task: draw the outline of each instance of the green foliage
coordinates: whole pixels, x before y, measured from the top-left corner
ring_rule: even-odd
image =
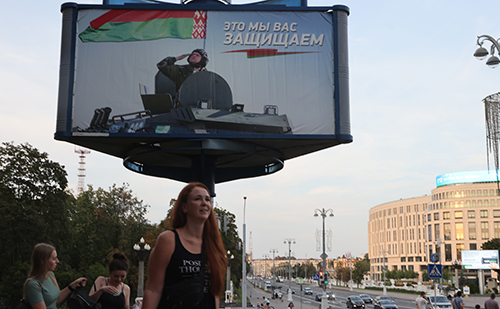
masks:
[[[357,284],[361,284],[362,280],[363,282],[364,275],[368,273],[370,269],[370,264],[369,259],[366,258],[362,260],[357,260],[354,264],[352,273],[352,277],[353,281]]]
[[[482,250],[500,250],[500,238],[494,238],[490,240],[486,242],[484,242],[481,246]]]
[[[391,271],[386,271],[386,278],[391,279],[408,279],[417,278],[419,274],[412,270],[393,270]]]

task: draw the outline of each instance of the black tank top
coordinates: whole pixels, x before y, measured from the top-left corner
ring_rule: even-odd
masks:
[[[121,309],[125,307],[125,297],[123,291],[123,283],[122,285],[121,283],[122,287],[120,294],[117,296],[115,296],[106,292],[103,292],[99,298],[97,302],[101,303],[102,309]],[[106,280],[106,287],[108,284],[108,279],[104,279]]]
[[[165,273],[164,285],[169,286],[191,278],[200,272],[202,263],[202,254],[194,254],[187,251],[181,242],[177,231],[174,229],[173,231],[175,235],[175,248]],[[203,301],[196,309],[215,309],[215,298],[209,291],[209,284],[210,280],[209,273],[205,268],[205,293]],[[160,306],[165,302],[160,301]],[[158,309],[162,309],[159,305]]]

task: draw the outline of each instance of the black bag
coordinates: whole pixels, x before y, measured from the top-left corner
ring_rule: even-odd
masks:
[[[18,309],[32,309],[32,308],[31,304],[25,299],[23,297],[20,301],[20,304],[18,305]]]
[[[202,248],[202,265],[199,273],[191,278],[173,285],[163,287],[163,295],[158,306],[158,309],[189,309],[194,308],[202,302],[205,295],[204,291],[205,289],[205,281],[204,277],[205,273],[206,259],[204,248]]]
[[[67,301],[68,309],[101,309],[101,304],[95,302],[83,288],[82,286],[78,286]],[[91,277],[94,282],[93,285],[95,290],[95,282],[93,278],[90,274],[84,275]]]

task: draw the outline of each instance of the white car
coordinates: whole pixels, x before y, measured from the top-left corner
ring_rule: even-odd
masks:
[[[437,305],[436,307],[440,309],[452,309],[452,306],[448,299],[444,296],[439,295],[437,296],[436,297],[436,302],[434,296],[428,296],[429,302],[431,303],[426,305],[427,309],[431,309],[435,306],[432,305]]]
[[[308,295],[312,295],[313,294],[313,290],[311,288],[307,287],[304,289],[304,294]]]

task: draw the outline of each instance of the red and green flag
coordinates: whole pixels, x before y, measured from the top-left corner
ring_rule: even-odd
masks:
[[[118,9],[111,10],[90,22],[89,27],[79,35],[82,42],[126,42],[161,39],[166,38],[195,39],[203,39],[206,35],[206,24],[207,12],[198,10],[194,11],[180,10],[164,11],[166,10],[123,10]]]

